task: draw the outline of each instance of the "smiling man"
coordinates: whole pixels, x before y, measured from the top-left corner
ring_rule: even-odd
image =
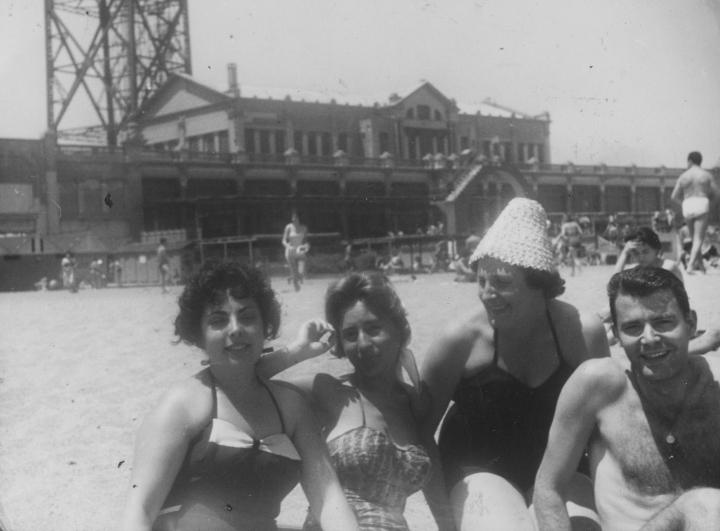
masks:
[[[715,358],[688,355],[688,344],[696,328],[696,318],[682,283],[673,273],[659,268],[638,267],[615,274],[607,285],[614,331],[625,351],[626,360],[607,358],[587,361],[576,370],[562,390],[555,413],[546,451],[535,483],[534,504],[540,529],[555,530],[571,529],[564,500],[569,481],[585,448],[589,444],[596,505],[603,531],[720,529],[720,387],[718,383],[720,365]]]

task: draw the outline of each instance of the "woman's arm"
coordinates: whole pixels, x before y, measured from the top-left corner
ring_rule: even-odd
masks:
[[[302,460],[302,485],[309,502],[311,512],[323,530],[352,531],[359,530],[355,516],[345,497],[330,459],[325,442],[321,437],[318,422],[301,395],[285,387],[283,405],[288,413],[284,417],[294,419],[291,434],[293,442]]]
[[[438,531],[454,531],[456,527],[453,515],[452,507],[449,501],[441,463],[439,451],[434,437],[434,433],[428,430],[429,423],[427,424],[423,423],[421,427],[420,441],[430,456],[432,468],[432,474],[429,481],[423,489],[424,496],[432,514],[438,526]]]
[[[334,345],[333,329],[327,322],[321,319],[313,319],[302,324],[295,340],[283,347],[263,355],[257,366],[257,370],[260,375],[267,379],[298,363],[325,353]]]
[[[146,417],[137,434],[132,468],[131,485],[126,504],[121,528],[125,531],[150,531],[180,469],[188,449],[189,442],[199,431],[196,411],[198,407],[188,407],[190,394],[188,386],[181,388],[175,388],[165,395],[158,406]]]
[[[619,255],[613,272],[616,273],[623,271],[627,262],[629,257],[633,250],[637,248],[638,243],[632,240],[625,243]]]

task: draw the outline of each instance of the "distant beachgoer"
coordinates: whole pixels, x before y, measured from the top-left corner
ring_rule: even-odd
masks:
[[[207,359],[208,367],[168,391],[146,417],[137,434],[129,492],[121,528],[125,531],[274,531],[282,500],[300,480],[310,503],[312,514],[325,530],[353,531],[358,529],[355,518],[344,496],[312,412],[298,392],[260,377],[256,371],[266,340],[275,337],[280,325],[280,306],[268,280],[255,268],[235,263],[207,263],[188,283],[178,301],[180,310],[175,322],[175,333],[179,339],[202,350]]]
[[[571,304],[557,299],[564,291],[564,282],[557,272],[546,228],[546,214],[539,202],[524,198],[515,198],[510,201],[474,251],[470,261],[477,264],[477,280],[481,304],[472,314],[454,321],[446,330],[440,330],[422,360],[420,376],[431,392],[433,412],[427,419],[426,430],[433,434],[441,422],[438,445],[458,529],[506,529],[516,531],[534,528],[528,507],[530,492],[546,443],[555,405],[563,385],[576,366],[587,359],[610,355],[604,330],[597,316],[581,313]],[[576,503],[586,509],[592,509],[592,491],[589,478],[578,473],[571,492]]]
[[[164,238],[161,238],[157,250],[158,272],[160,277],[162,293],[168,292],[167,287],[167,282],[169,275],[170,268],[169,259],[166,246],[168,241]]]
[[[693,274],[696,270],[704,271],[704,266],[700,254],[702,245],[708,225],[710,208],[711,204],[718,194],[712,174],[701,168],[702,156],[699,152],[695,151],[688,154],[688,169],[680,175],[672,192],[671,199],[681,205],[683,216],[688,225],[692,239],[692,246],[688,261],[687,274]]]
[[[641,227],[636,230],[625,237],[625,244],[617,260],[614,271],[619,272],[628,267],[642,266],[645,267],[659,267],[674,273],[682,282],[683,278],[678,262],[668,259],[662,258],[662,245],[660,240],[658,234],[649,227]]]
[[[576,270],[580,272],[580,264],[578,260],[582,253],[582,238],[583,230],[580,224],[570,215],[564,214],[560,230],[560,237],[566,241],[567,245],[567,256],[569,260],[571,268],[571,276],[575,276]]]
[[[287,224],[284,230],[282,238],[282,243],[285,249],[285,255],[286,261],[290,270],[290,276],[288,280],[292,282],[296,292],[299,291],[300,287],[304,280],[307,255],[310,248],[309,244],[306,240],[308,230],[306,226],[300,222],[298,214],[293,211],[291,222]]]
[[[679,260],[683,265],[686,270],[688,267],[688,260],[692,247],[692,243],[693,239],[686,221],[683,221],[682,225],[678,231],[678,239],[680,243],[681,250]]]
[[[400,254],[399,248],[394,248],[392,252],[391,256],[388,261],[379,267],[389,275],[402,272],[404,270],[405,266],[404,262]]]
[[[75,276],[76,262],[74,257],[70,252],[66,253],[61,262],[61,268],[63,288],[68,289],[72,292],[77,292],[77,285]]]

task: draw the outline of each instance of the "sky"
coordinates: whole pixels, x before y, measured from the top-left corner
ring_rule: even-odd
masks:
[[[530,115],[550,112],[552,162],[561,163],[683,167],[688,151],[701,150],[706,168],[720,164],[720,0],[198,0],[188,0],[193,77],[222,91],[227,88],[227,63],[236,62],[240,86],[312,90],[341,98],[386,102],[390,94],[407,92],[425,79],[462,106],[476,104],[487,98]],[[3,81],[0,91],[0,137],[39,138],[46,128],[43,0],[0,0],[0,71]],[[79,124],[93,123],[93,116],[67,116]]]

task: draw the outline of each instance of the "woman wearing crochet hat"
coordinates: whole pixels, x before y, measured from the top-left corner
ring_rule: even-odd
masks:
[[[597,316],[580,314],[574,306],[556,299],[564,290],[564,283],[555,268],[549,239],[546,233],[546,213],[538,202],[523,198],[512,199],[474,251],[470,261],[477,269],[480,304],[472,314],[446,329],[429,348],[421,368],[421,378],[428,386],[432,396],[432,411],[425,429],[434,434],[450,402],[454,401],[442,423],[439,439],[440,455],[458,529],[534,529],[533,517],[527,509],[535,476],[544,451],[556,403],[561,389],[574,368],[590,357],[609,356],[609,350],[604,330]],[[580,518],[593,518],[592,486],[588,477],[577,474],[574,505],[570,512]]]

